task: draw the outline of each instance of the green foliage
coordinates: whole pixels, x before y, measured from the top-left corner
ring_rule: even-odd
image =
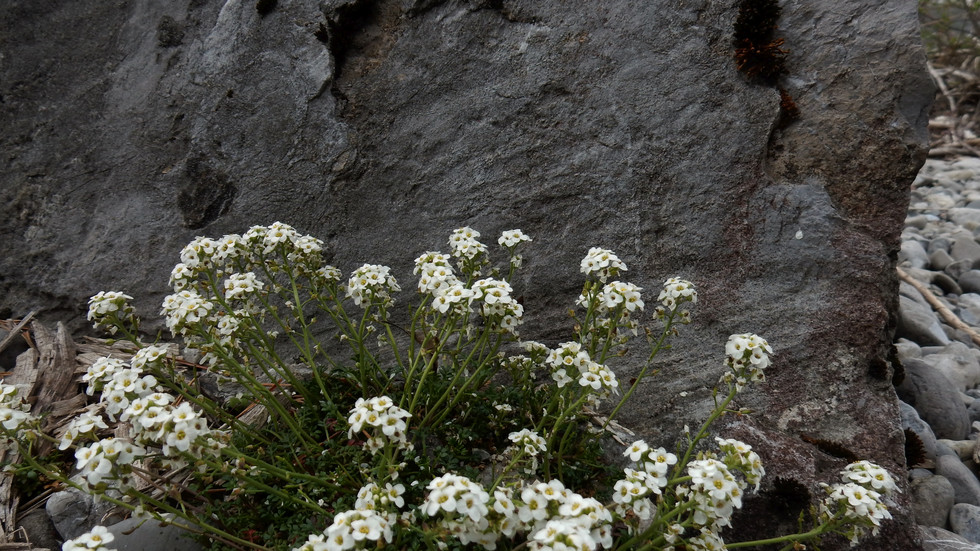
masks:
[[[975,0],[919,0],[919,10],[923,42],[930,59],[934,64],[945,67],[955,67],[972,66],[980,53],[980,3]]]
[[[173,357],[165,347],[141,343],[124,293],[99,293],[90,304],[90,316],[97,325],[109,324],[134,344],[131,359],[103,358],[92,364],[83,378],[94,403],[74,420],[59,441],[42,431],[15,387],[0,385],[3,443],[17,446],[30,469],[139,513],[196,530],[215,548],[298,549],[302,551],[365,549],[387,545],[396,549],[560,549],[714,549],[724,545],[721,535],[746,492],[757,490],[765,471],[758,455],[744,442],[715,437],[717,452],[704,448],[713,422],[730,412],[737,393],[763,379],[772,349],[758,335],[733,335],[725,346],[725,370],[711,415],[672,453],[638,439],[625,450],[634,467],[618,471],[606,460],[603,432],[649,371],[653,359],[689,317],[697,295],[691,282],[671,277],[664,284],[651,320],[640,323],[645,305],[639,287],[616,280],[627,267],[612,251],[592,247],[580,267],[586,279],[574,311],[572,340],[551,347],[519,338],[524,306],[512,296],[511,280],[523,261],[517,247],[531,239],[518,230],[505,231],[498,242],[510,256],[506,264],[494,266],[476,231],[462,227],[449,238],[453,256],[429,252],[415,260],[419,294],[401,319],[394,306],[401,289],[388,267],[365,264],[342,283],[339,269],[323,265],[320,241],[278,223],[217,240],[198,238],[184,249],[170,279],[175,292],[164,300],[163,311],[172,334],[200,355],[200,364]],[[837,532],[856,540],[890,517],[883,502],[896,488],[887,471],[862,461],[849,467],[811,514],[812,527],[764,541],[789,545]],[[63,450],[74,448],[76,480],[58,473],[69,471],[31,454],[30,441],[46,437]],[[610,364],[628,355],[633,338],[645,338],[649,349],[632,358],[642,368],[624,393]],[[206,391],[208,378],[238,395],[231,399]],[[91,550],[101,532],[76,540]],[[601,404],[614,399],[607,418],[598,415]],[[119,427],[127,428],[129,438],[108,437]]]

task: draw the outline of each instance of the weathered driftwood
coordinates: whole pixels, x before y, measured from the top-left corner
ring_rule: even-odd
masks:
[[[79,395],[76,382],[76,348],[63,324],[58,324],[54,333],[35,320],[31,325],[32,339],[30,339],[31,348],[18,356],[14,370],[3,382],[18,386],[18,394],[25,397],[32,406],[32,414],[45,416],[46,427],[54,426],[74,415],[85,405],[85,395]],[[19,497],[13,490],[13,474],[0,472],[0,544],[20,546],[10,549],[31,549],[30,545],[11,541],[16,528]],[[0,461],[18,464],[20,457],[15,450],[0,450]],[[40,456],[51,450],[51,443],[38,439],[36,451]],[[26,325],[22,322],[17,328]]]
[[[46,548],[35,548],[31,543],[27,542],[9,542],[5,543],[0,543],[0,551],[50,551]]]
[[[44,415],[44,432],[57,438],[64,434],[70,421],[89,406],[88,397],[79,387],[80,378],[96,360],[109,356],[128,362],[136,348],[131,343],[120,341],[111,343],[101,339],[86,338],[77,343],[73,342],[61,323],[54,333],[36,321],[31,324],[31,334],[24,335],[31,347],[18,357],[14,371],[3,382],[18,386],[20,396],[26,396],[32,405],[32,413]],[[42,505],[48,496],[22,496],[33,498],[23,504],[25,511],[19,510],[20,497],[13,492],[13,476],[9,473],[0,473],[0,551],[10,549],[38,551],[29,544],[15,541],[16,518],[19,514]],[[163,473],[147,470],[149,465],[141,461],[136,464],[136,487],[158,498],[164,498],[175,488],[180,488],[191,474],[186,468]],[[246,409],[239,417],[242,422],[256,428],[263,426],[269,419],[269,412],[263,405],[256,403]],[[118,424],[112,429],[115,437],[126,439],[131,437],[128,424]],[[19,458],[13,450],[0,450],[0,460],[7,459],[16,464]],[[35,449],[40,455],[49,452],[53,445],[45,440],[39,440]],[[179,352],[179,346],[169,343],[169,354],[175,358]],[[285,405],[291,399],[286,392],[277,397]]]
[[[0,342],[0,352],[1,352],[14,341],[21,331],[32,319],[36,312],[37,311],[32,311],[19,322],[18,322]]]
[[[39,352],[37,364],[39,375],[30,397],[33,402],[32,410],[36,416],[50,413],[54,404],[77,395],[77,389],[75,385],[75,345],[63,324],[59,323],[54,334],[38,322],[33,322],[32,327],[35,343]]]

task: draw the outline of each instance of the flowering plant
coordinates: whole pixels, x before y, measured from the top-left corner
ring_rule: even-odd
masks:
[[[897,488],[887,471],[865,461],[849,466],[812,513],[813,528],[759,542],[725,543],[721,535],[748,491],[757,491],[765,472],[758,454],[745,442],[716,437],[714,450],[705,447],[712,425],[748,385],[763,381],[772,349],[764,339],[752,334],[733,335],[725,347],[726,367],[712,414],[673,451],[635,440],[623,453],[633,464],[617,475],[601,462],[600,438],[680,326],[688,323],[698,295],[692,283],[672,277],[662,285],[653,314],[657,330],[640,321],[646,305],[641,287],[620,280],[628,267],[614,252],[593,246],[580,265],[586,282],[576,303],[572,338],[553,347],[519,337],[525,311],[511,284],[530,238],[519,230],[504,231],[498,242],[509,258],[496,266],[476,230],[460,227],[449,239],[450,253],[427,251],[415,259],[416,299],[406,313],[395,307],[403,291],[390,267],[365,263],[345,280],[338,268],[324,264],[321,241],[280,223],[217,239],[199,237],[182,250],[161,310],[168,328],[186,349],[180,357],[172,347],[144,344],[138,337],[138,319],[123,293],[99,293],[90,302],[90,320],[132,343],[131,356],[100,358],[81,377],[92,403],[58,435],[44,434],[10,385],[0,386],[3,445],[17,446],[31,468],[128,509],[179,525],[232,547],[316,550],[461,547],[552,549],[722,549],[769,543],[795,545],[833,532],[858,541],[889,517],[886,504]],[[651,351],[626,390],[611,364],[642,331]],[[75,456],[72,468],[59,467],[31,454],[36,438],[47,438]],[[111,540],[100,527],[87,537],[66,542],[66,548],[100,545]]]

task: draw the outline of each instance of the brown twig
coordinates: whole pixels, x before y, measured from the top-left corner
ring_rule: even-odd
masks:
[[[896,267],[897,272],[900,279],[913,286],[948,324],[955,328],[966,332],[974,343],[980,346],[980,333],[978,333],[964,322],[944,305],[937,298],[927,287],[920,282],[914,279],[899,267]]]
[[[0,343],[0,352],[2,352],[14,339],[25,326],[30,322],[37,312],[36,310],[32,310],[12,329]]]

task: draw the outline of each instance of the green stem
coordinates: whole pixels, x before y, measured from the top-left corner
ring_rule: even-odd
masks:
[[[607,418],[602,428],[605,429],[612,420],[629,399],[645,376],[652,365],[652,361],[662,348],[667,336],[670,334],[676,314],[676,310],[672,310],[668,317],[663,330],[657,341],[651,349],[651,353],[645,365],[634,381],[632,385]]]
[[[830,523],[828,524],[823,524],[807,532],[788,535],[759,540],[729,543],[726,542],[726,548],[731,549],[749,547],[754,547],[789,542],[803,541],[813,539],[831,531],[836,527],[836,523]]]
[[[496,341],[490,346],[490,350],[486,353],[482,353],[487,343],[481,340],[479,347],[474,347],[474,352],[479,349],[478,360],[472,374],[468,377],[458,389],[449,405],[442,409],[440,416],[435,422],[437,424],[441,423],[455,408],[465,395],[465,391],[469,388],[471,384],[478,383],[472,386],[480,387],[485,381],[486,373],[491,364],[488,360],[496,355],[501,343],[501,336],[498,334]],[[470,365],[472,363],[473,352],[461,366]],[[437,410],[439,404],[437,403],[433,410]],[[459,369],[456,373],[462,373],[463,369]],[[458,377],[455,377],[452,384],[456,382]]]

